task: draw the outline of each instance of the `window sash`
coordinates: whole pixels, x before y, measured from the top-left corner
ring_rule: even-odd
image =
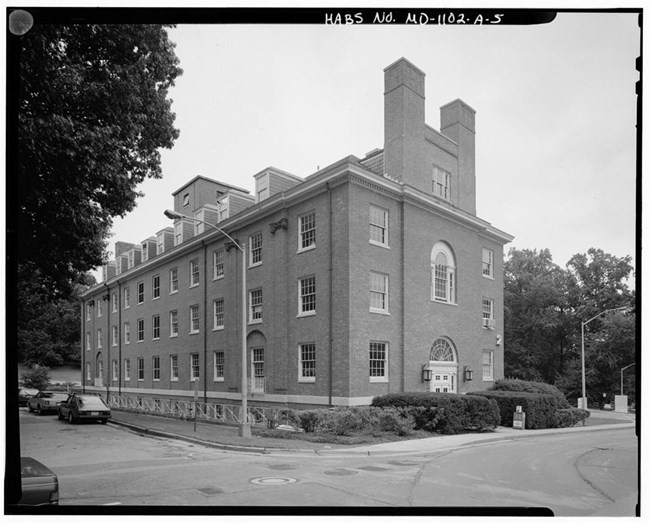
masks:
[[[194,353],[190,355],[191,373],[191,380],[197,380],[200,378],[199,355],[198,353]]]
[[[300,280],[300,313],[304,313],[315,312],[316,306],[316,294],[315,277],[308,277]]]
[[[144,341],[144,320],[142,319],[138,319],[137,322],[137,341],[140,342]]]
[[[370,378],[386,378],[386,366],[387,344],[383,342],[370,342],[369,349],[369,374]]]
[[[251,258],[250,265],[258,264],[262,263],[262,236],[261,232],[251,236],[250,239],[250,246]]]
[[[213,252],[213,280],[224,276],[224,264],[223,260],[224,256],[223,248]]]
[[[177,268],[174,268],[170,269],[170,294],[178,291],[178,270]]]
[[[214,379],[220,379],[224,378],[225,364],[225,355],[223,351],[214,351]]]
[[[177,380],[179,376],[178,367],[178,356],[176,355],[171,355],[170,358],[170,379],[173,380]]]
[[[199,332],[200,328],[199,309],[198,305],[193,305],[195,306],[190,306],[190,332],[195,333]]]
[[[250,310],[249,312],[251,321],[262,320],[262,302],[263,304],[262,289],[258,290],[254,290],[250,292]]]
[[[124,377],[125,381],[131,380],[130,379],[130,361],[129,359],[125,359],[124,362]]]
[[[170,314],[170,336],[177,336],[179,332],[178,317],[178,312],[176,311],[171,311]]]
[[[153,370],[153,380],[160,380],[160,357],[158,356],[154,356],[153,358],[153,362],[152,366]]]
[[[316,230],[315,223],[315,213],[312,212],[306,215],[300,217],[300,249],[303,250],[313,246],[315,246],[315,234]]]
[[[199,265],[198,260],[194,260],[190,261],[190,284],[191,286],[195,286],[199,284],[200,280],[199,271]]]
[[[490,351],[483,351],[482,368],[482,376],[483,380],[492,380],[494,375],[494,352],[490,350]]]
[[[213,327],[216,328],[224,327],[224,299],[218,299],[213,301],[214,307],[214,323]]]
[[[160,337],[160,316],[158,315],[154,315],[152,319],[152,327],[153,325],[152,334],[152,338],[155,339],[159,339]]]
[[[137,298],[138,304],[142,304],[144,301],[144,283],[140,281],[137,285]]]
[[[300,344],[300,378],[305,379],[314,379],[316,375],[316,352],[314,343]]]
[[[152,280],[152,298],[156,299],[160,297],[160,277],[159,275],[155,275]]]
[[[370,310],[385,312],[388,310],[388,276],[380,273],[370,272]]]
[[[387,245],[388,214],[388,211],[371,205],[370,208],[369,228],[370,236],[370,241],[382,245]]]
[[[144,360],[143,358],[139,358],[137,359],[138,373],[138,380],[144,380]]]

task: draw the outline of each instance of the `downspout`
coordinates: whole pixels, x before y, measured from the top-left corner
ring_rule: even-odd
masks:
[[[86,339],[85,332],[85,319],[86,301],[82,299],[81,304],[81,356],[81,364],[82,362],[81,370],[82,378],[81,382],[82,388],[82,392],[85,393],[86,379],[86,372],[85,368],[86,364],[85,351],[86,351],[85,344]]]
[[[110,294],[108,286],[105,282],[104,284],[106,295],[99,297],[103,302],[104,296],[108,296],[109,300],[105,302],[107,305],[106,309],[107,325],[106,334],[107,350],[106,383],[106,399],[107,403],[109,402],[110,388],[110,382],[112,377],[111,360],[111,345],[110,318]]]
[[[328,330],[329,340],[328,349],[329,355],[328,392],[328,404],[331,408],[333,397],[333,310],[333,229],[333,219],[332,200],[330,182],[325,183],[328,194],[328,206],[329,214],[328,221],[329,249],[329,260],[328,264],[329,280],[329,313]]]
[[[202,240],[204,264],[204,269],[203,276],[204,284],[203,288],[204,294],[204,327],[203,331],[204,353],[204,365],[203,369],[204,383],[204,403],[207,404],[207,338],[208,324],[207,301],[207,283],[208,279],[207,270],[207,246],[203,240]]]
[[[122,329],[121,315],[122,307],[122,299],[121,284],[119,280],[117,282],[117,294],[118,298],[117,302],[118,310],[118,355],[118,396],[121,397],[122,381],[123,376],[122,347],[122,338],[123,334]]]
[[[401,385],[400,392],[405,392],[406,357],[405,342],[405,288],[405,239],[406,229],[404,221],[405,219],[405,210],[404,212],[405,203],[403,197],[400,203],[400,238],[401,266],[400,270],[401,284],[400,303],[401,311],[400,325],[401,335],[401,345],[400,349],[401,353]],[[390,381],[389,383],[389,393],[390,391]]]

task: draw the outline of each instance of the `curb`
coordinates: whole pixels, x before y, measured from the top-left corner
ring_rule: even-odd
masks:
[[[628,429],[636,424],[632,421],[628,423],[606,424],[588,427],[576,427],[547,430],[523,430],[519,433],[504,433],[497,435],[491,435],[460,443],[447,443],[427,449],[403,450],[396,449],[372,450],[367,448],[335,449],[320,449],[272,448],[253,446],[224,444],[200,439],[159,430],[152,429],[121,421],[109,420],[110,424],[121,426],[141,434],[173,439],[222,450],[248,453],[265,454],[284,454],[328,456],[370,456],[410,454],[450,450],[508,440],[513,440],[587,431],[602,431],[620,429]]]

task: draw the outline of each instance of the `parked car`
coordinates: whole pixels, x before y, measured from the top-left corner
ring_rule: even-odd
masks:
[[[105,425],[111,415],[110,408],[106,405],[101,397],[92,395],[70,394],[67,399],[61,402],[58,409],[58,415],[59,419],[66,419],[71,423],[86,420],[98,420]]]
[[[38,461],[30,457],[21,457],[21,471],[22,497],[17,505],[25,506],[58,505],[59,501],[59,487],[57,475],[44,465]]]
[[[57,414],[59,405],[62,401],[66,400],[68,395],[66,393],[47,391],[41,391],[29,399],[27,404],[29,412],[35,411],[39,415],[49,412]]]
[[[18,402],[20,407],[24,407],[28,405],[28,401],[30,398],[38,393],[38,389],[26,388],[20,387],[18,391]]]

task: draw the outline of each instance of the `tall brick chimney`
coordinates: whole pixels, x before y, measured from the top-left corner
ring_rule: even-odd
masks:
[[[426,177],[425,168],[426,162],[422,156],[425,137],[425,105],[424,82],[425,74],[405,58],[401,58],[385,69],[384,116],[385,135],[384,140],[384,170],[387,175],[402,182],[418,187]]]

